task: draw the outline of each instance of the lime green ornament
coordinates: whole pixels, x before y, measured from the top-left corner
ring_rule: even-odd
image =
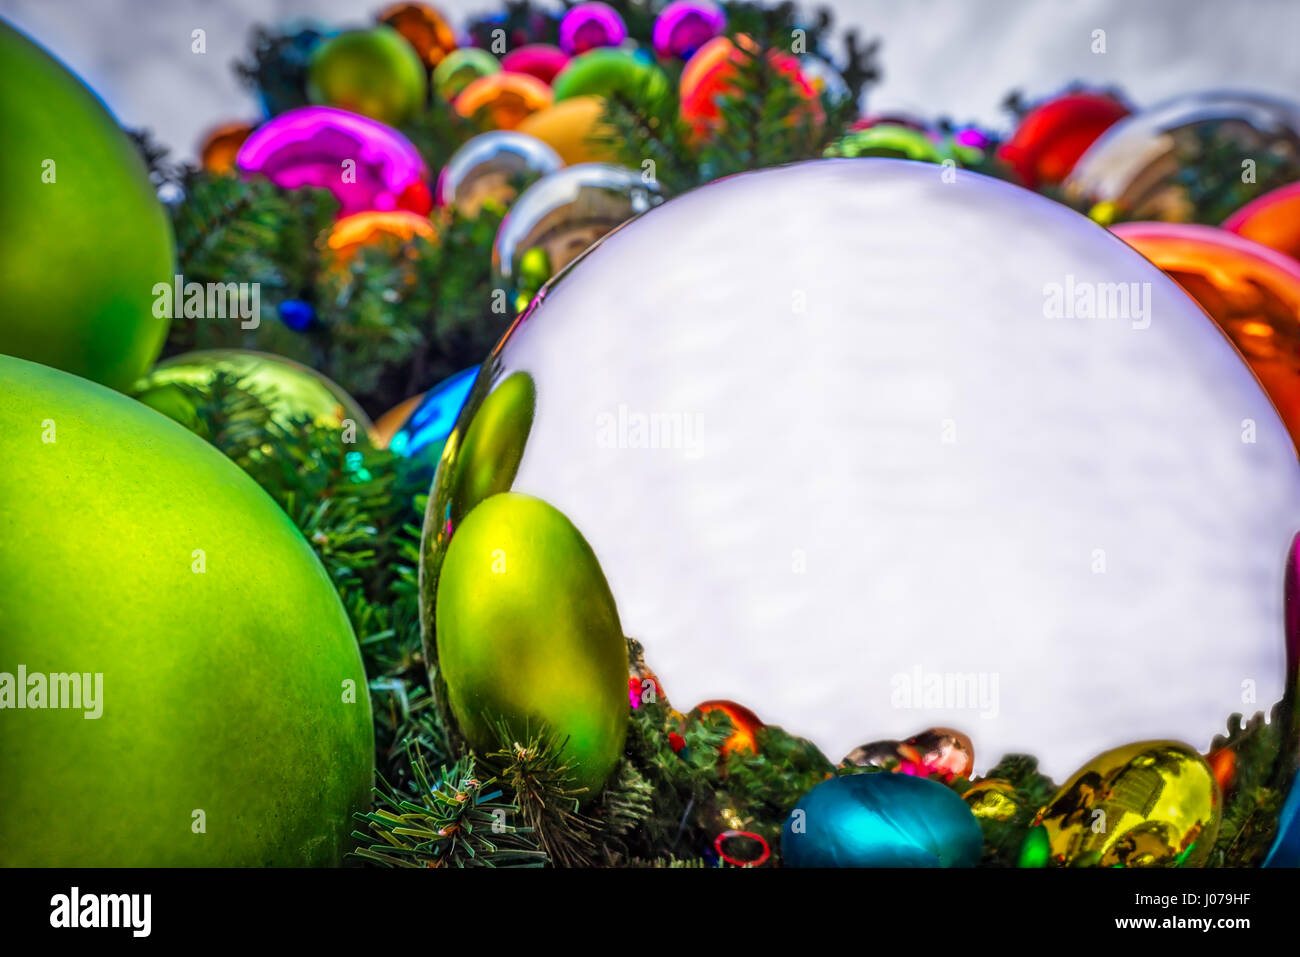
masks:
[[[452,712],[470,745],[481,751],[496,750],[544,729],[561,740],[577,787],[587,789],[587,798],[597,793],[622,754],[628,714],[626,646],[614,601],[594,553],[573,524],[558,510],[537,498],[506,492],[480,502],[457,529],[446,553],[437,587],[436,619],[438,662]]]
[[[593,95],[606,97],[619,93],[634,103],[648,103],[657,101],[667,94],[669,89],[667,79],[660,68],[637,57],[632,51],[611,47],[592,49],[576,57],[558,74],[553,82],[554,97],[556,102],[579,96]]]
[[[1041,868],[1046,867],[1049,860],[1051,851],[1049,838],[1045,829],[1041,826],[1035,826],[1028,832],[1019,857],[1018,866],[1022,868]]]
[[[879,124],[863,130],[853,131],[840,138],[825,149],[823,155],[827,157],[881,157],[905,159],[924,162],[941,163],[945,157],[931,138],[924,132],[897,124]]]
[[[296,527],[270,497],[218,451],[152,410],[109,389],[48,367],[0,355],[0,434],[5,435],[6,468],[0,471],[0,542],[21,546],[0,550],[0,827],[0,866],[281,866],[338,864],[348,847],[352,812],[368,808],[373,766],[371,715],[362,662],[350,624],[329,577]]]
[[[311,103],[336,107],[365,115],[391,126],[400,126],[410,119],[424,106],[427,90],[427,77],[424,65],[410,44],[391,27],[380,25],[370,29],[348,31],[322,41],[312,53],[308,69],[307,92]]]
[[[488,497],[509,490],[518,469],[534,416],[536,395],[533,379],[527,373],[517,372],[502,381],[484,401],[463,441],[459,442],[447,466],[451,483],[450,519],[454,526],[479,503]]]
[[[4,131],[4,147],[0,151],[0,263],[0,353],[23,357],[123,390],[148,368],[161,349],[170,320],[155,314],[152,288],[173,278],[173,240],[168,220],[135,147],[100,100],[66,68],[28,38],[0,20],[0,126]]]
[[[475,47],[463,47],[450,52],[435,68],[432,75],[432,80],[435,93],[448,101],[454,100],[471,82],[481,77],[495,74],[501,71],[500,61],[488,51]]]

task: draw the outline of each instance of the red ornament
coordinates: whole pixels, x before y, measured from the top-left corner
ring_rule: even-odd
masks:
[[[670,746],[674,753],[680,753],[685,747],[685,742],[683,737],[676,732],[670,732],[668,736]]]
[[[746,51],[757,51],[753,41],[741,34],[735,44],[727,36],[719,36],[702,46],[685,65],[680,80],[680,114],[691,126],[696,136],[705,137],[717,130],[723,121],[717,99],[735,93],[739,67],[746,62]],[[792,123],[806,118],[816,128],[824,124],[825,114],[815,88],[802,73],[798,59],[776,50],[769,50],[766,61],[776,72],[793,80],[805,104],[790,117]]]
[[[747,751],[754,754],[757,750],[757,731],[763,727],[761,720],[749,709],[732,701],[724,700],[711,700],[698,705],[694,710],[701,715],[717,710],[727,715],[735,729],[721,747],[721,753],[725,756],[737,751]]]
[[[1037,104],[1023,116],[1013,136],[998,149],[997,157],[1011,167],[1024,185],[1032,188],[1062,182],[1092,143],[1113,124],[1130,113],[1129,108],[1112,95],[1086,92],[1070,92]]]

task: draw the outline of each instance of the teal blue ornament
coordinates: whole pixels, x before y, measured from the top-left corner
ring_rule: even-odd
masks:
[[[783,863],[792,867],[974,867],[981,858],[983,840],[979,823],[959,795],[938,782],[902,774],[871,772],[835,777],[820,784],[802,798],[784,825],[782,840]]]
[[[444,444],[453,427],[477,377],[479,367],[475,366],[457,373],[427,393],[406,421],[393,436],[389,443],[389,449],[405,458],[421,458],[436,467]]]
[[[1290,791],[1279,816],[1278,833],[1263,866],[1273,868],[1279,867],[1288,868],[1300,868],[1300,775],[1293,780]]]

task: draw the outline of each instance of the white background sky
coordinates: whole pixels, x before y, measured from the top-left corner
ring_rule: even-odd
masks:
[[[1007,91],[1019,87],[1032,98],[1052,92],[1073,80],[1121,85],[1138,104],[1148,104],[1182,92],[1213,87],[1251,88],[1300,99],[1300,0],[826,0],[840,26],[856,25],[864,36],[882,37],[883,81],[870,96],[872,109],[908,109],[924,115],[1005,124],[999,105]],[[254,100],[237,84],[229,64],[244,55],[250,26],[309,16],[337,25],[367,23],[382,0],[0,0],[0,13],[46,45],[91,84],[129,127],[149,127],[180,156],[191,157],[204,130],[219,122],[257,116]],[[461,27],[468,13],[500,8],[496,0],[440,0],[437,4]],[[199,26],[207,30],[207,54],[190,53],[190,32]],[[1094,29],[1106,30],[1108,51],[1102,56],[1089,52]]]

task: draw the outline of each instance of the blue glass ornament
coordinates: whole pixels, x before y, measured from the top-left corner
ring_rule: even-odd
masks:
[[[1279,815],[1278,830],[1277,836],[1266,858],[1263,866],[1273,868],[1293,868],[1300,867],[1300,775],[1293,780],[1289,794]]]
[[[908,775],[879,771],[830,778],[802,797],[783,828],[782,854],[785,865],[793,867],[974,867],[981,858],[983,839],[979,824],[961,797],[940,783]]]
[[[450,433],[477,377],[478,366],[457,373],[428,392],[407,420],[393,436],[389,443],[389,450],[405,458],[424,457],[435,465],[443,444]]]
[[[316,313],[312,305],[302,300],[290,299],[282,302],[279,307],[278,312],[279,317],[286,326],[297,332],[304,332],[314,325],[316,320]]]

